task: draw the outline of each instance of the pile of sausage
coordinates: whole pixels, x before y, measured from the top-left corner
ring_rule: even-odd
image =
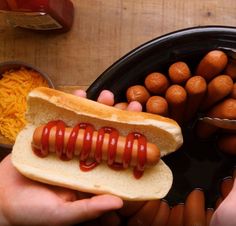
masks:
[[[172,118],[176,120],[182,127],[190,121],[196,119],[197,113],[200,113],[206,116],[227,119],[236,119],[236,60],[228,57],[223,51],[217,50],[213,50],[206,54],[198,64],[196,68],[191,68],[184,62],[177,62],[172,64],[168,69],[168,73],[164,74],[159,72],[154,72],[146,76],[143,85],[135,85],[128,88],[126,92],[127,102],[117,103],[115,106],[121,109],[126,109],[129,101],[137,101],[142,104],[144,111]],[[113,226],[126,225],[131,226],[135,225],[146,226],[191,226],[193,225],[206,226],[210,225],[210,221],[215,209],[216,209],[229,193],[233,186],[233,182],[236,175],[236,169],[232,175],[222,180],[219,187],[219,196],[214,205],[208,208],[204,191],[198,188],[192,190],[183,202],[172,206],[165,199],[145,202],[125,202],[123,208],[118,211],[109,212],[98,219],[83,224],[87,226],[98,225],[102,226],[107,225]],[[201,121],[198,121],[195,128],[197,136],[202,139],[206,139],[217,134],[218,147],[224,152],[236,155],[236,130],[231,130],[221,129]]]
[[[214,207],[206,207],[206,201],[205,194],[203,190],[197,188],[191,191],[187,196],[184,203],[180,203],[171,207],[165,200],[160,200],[150,201],[146,203],[130,218],[128,222],[128,226],[140,225],[144,225],[159,226],[159,225],[166,226],[191,226],[195,225],[204,226],[208,226],[215,209],[217,209],[219,205],[227,196],[232,189],[236,171],[234,171],[234,176],[229,176],[223,179],[220,184],[220,194],[218,199]],[[138,222],[142,222],[141,224]]]
[[[141,103],[145,111],[156,114],[169,117],[175,120],[182,125],[192,120],[200,111],[203,115],[215,118],[230,119],[236,119],[236,60],[229,57],[221,50],[212,50],[205,55],[198,64],[196,68],[190,68],[186,63],[181,61],[171,64],[168,69],[168,73],[165,75],[159,72],[154,72],[145,76],[144,85],[135,85],[128,88],[126,92],[127,102],[133,101],[137,101]],[[232,130],[221,130],[216,127],[203,122],[198,122],[196,129],[197,136],[204,139],[210,137],[218,131],[220,134],[218,141],[218,146],[223,151],[232,154],[236,154],[236,131]],[[126,105],[126,103],[118,103],[121,107]]]
[[[104,225],[115,226],[123,225],[132,226],[191,226],[195,225],[202,226],[209,226],[212,217],[214,212],[218,207],[223,200],[227,197],[233,186],[236,174],[236,169],[234,169],[233,174],[228,176],[223,179],[219,185],[219,196],[214,206],[207,205],[207,200],[205,196],[205,192],[199,188],[194,189],[189,193],[184,201],[173,206],[172,206],[164,199],[160,200],[156,200],[145,202],[125,202],[123,208],[116,212],[110,212],[105,214],[100,218],[90,222],[88,222],[83,226],[91,226],[95,225],[106,226]]]

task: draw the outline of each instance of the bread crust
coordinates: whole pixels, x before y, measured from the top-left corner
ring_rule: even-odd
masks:
[[[51,184],[91,193],[98,194],[108,193],[116,195],[126,200],[150,200],[163,198],[168,192],[171,187],[173,179],[172,173],[168,166],[161,160],[156,166],[145,169],[144,175],[138,180],[134,178],[132,169],[117,171],[111,170],[106,163],[101,164],[93,170],[86,172],[80,171],[77,158],[67,161],[60,161],[53,153],[45,158],[40,158],[32,152],[31,143],[33,133],[36,127],[51,120],[60,119],[66,122],[69,126],[73,126],[79,122],[88,122],[99,128],[103,126],[111,126],[119,130],[122,135],[126,135],[130,132],[138,131],[146,136],[149,142],[157,144],[161,151],[161,157],[176,150],[182,145],[183,141],[181,130],[177,123],[170,119],[155,115],[141,112],[127,112],[92,101],[55,90],[41,87],[32,91],[28,97],[28,111],[26,116],[28,123],[26,127],[20,132],[13,147],[12,156],[13,165],[23,174],[31,179]]]

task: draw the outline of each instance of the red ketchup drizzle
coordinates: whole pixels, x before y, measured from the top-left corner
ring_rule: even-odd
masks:
[[[93,161],[86,161],[88,160],[91,149],[92,143],[92,136],[94,131],[94,127],[92,125],[85,123],[80,123],[79,126],[80,129],[84,129],[84,136],[82,149],[80,155],[80,168],[81,170],[86,172],[91,170],[97,166],[98,164],[95,160]]]
[[[49,137],[51,128],[55,126],[58,122],[59,121],[52,121],[48,123],[44,126],[41,138],[41,145],[40,152],[39,152],[36,150],[37,151],[39,156],[42,157],[46,157],[48,155],[49,151]]]
[[[56,153],[59,158],[63,160],[66,158],[66,154],[64,152],[64,141],[65,127],[65,123],[62,121],[58,121],[56,124],[56,134],[55,147]]]
[[[66,148],[66,156],[67,160],[71,160],[73,158],[74,154],[76,141],[78,134],[80,128],[79,125],[75,125],[77,126],[73,127],[71,134],[70,134]]]
[[[138,161],[137,165],[134,169],[134,174],[135,178],[139,179],[142,175],[144,171],[144,169],[147,159],[147,150],[146,146],[147,142],[146,137],[138,133],[134,133],[134,138],[138,140]]]
[[[96,145],[95,154],[95,158],[100,164],[102,157],[102,147],[105,133],[109,134],[109,141],[108,145],[107,162],[109,167],[115,170],[119,170],[123,169],[123,168],[122,164],[118,163],[115,162],[116,155],[117,145],[119,134],[119,132],[115,129],[111,127],[103,127],[98,130],[97,142]]]
[[[95,157],[94,155],[96,162],[100,163],[102,160],[102,147],[104,138],[105,132],[104,128],[100,128],[98,131],[97,139],[96,144]]]
[[[130,162],[131,160],[133,145],[135,139],[137,139],[138,143],[138,149],[137,154],[138,152],[137,162],[138,160],[137,165],[134,169],[134,175],[136,179],[138,179],[142,176],[147,159],[146,158],[147,149],[146,147],[147,141],[145,136],[139,133],[135,132],[127,134],[126,143],[123,158],[123,167],[125,168],[129,167]]]
[[[55,146],[56,154],[60,159],[65,160],[71,160],[74,156],[76,140],[80,129],[84,129],[84,135],[82,149],[80,153],[80,169],[83,171],[89,171],[96,167],[102,160],[102,147],[105,134],[109,134],[108,150],[107,157],[107,163],[110,168],[117,170],[128,168],[131,162],[132,152],[134,140],[137,140],[138,144],[137,157],[137,165],[134,169],[134,174],[135,178],[139,179],[142,175],[144,171],[145,166],[147,159],[147,147],[147,141],[145,136],[137,132],[129,133],[126,138],[126,142],[123,156],[123,160],[122,164],[115,162],[117,146],[119,136],[119,132],[115,129],[111,127],[103,127],[99,129],[96,142],[96,146],[94,156],[94,160],[89,160],[90,152],[92,148],[92,139],[94,128],[91,124],[85,123],[80,123],[73,128],[70,134],[67,144],[65,148],[64,141],[65,129],[66,125],[62,120],[48,122],[43,129],[41,140],[41,150],[34,148],[34,153],[40,157],[44,157],[48,155],[49,151],[49,142],[50,130],[56,125],[56,131]]]

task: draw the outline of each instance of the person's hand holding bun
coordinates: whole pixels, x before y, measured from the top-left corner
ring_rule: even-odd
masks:
[[[92,196],[69,189],[48,185],[33,181],[21,175],[13,166],[11,162],[11,155],[8,155],[0,164],[0,226],[17,225],[25,226],[32,225],[30,226],[39,225],[43,226],[52,225],[71,225],[92,219],[97,217],[108,211],[118,209],[122,207],[123,201],[118,197],[111,195],[98,195]],[[110,104],[114,101],[113,94],[104,90],[99,97],[99,101],[103,103]],[[85,92],[80,90],[75,92],[75,95],[86,96]]]

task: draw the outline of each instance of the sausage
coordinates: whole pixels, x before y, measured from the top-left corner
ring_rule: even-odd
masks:
[[[65,153],[59,153],[59,157],[65,157],[69,159],[73,158],[73,154],[79,156],[82,161],[83,161],[89,158],[94,159],[95,151],[98,147],[97,148],[97,143],[99,131],[93,131],[91,135],[87,133],[86,132],[86,128],[80,128],[75,126],[74,128],[77,128],[78,132],[77,136],[75,136],[75,145],[74,152],[66,150],[68,147],[69,140],[72,135],[73,128],[65,127],[64,138],[61,142],[61,145],[56,142],[56,136],[58,125],[53,125],[49,133],[48,141],[49,143],[49,152],[56,152],[57,155],[58,152],[55,147],[57,145]],[[137,165],[138,159],[138,142],[136,139],[133,141],[133,145],[130,146],[128,139],[129,135],[126,137],[117,135],[117,143],[116,152],[113,160],[117,163],[124,163],[123,157],[125,150],[126,142],[129,143],[129,148],[131,148],[131,159],[125,164],[124,168],[128,168],[128,165],[133,166]],[[99,139],[102,139],[102,143],[100,142],[101,154],[101,160],[108,161],[109,163],[108,152],[107,150],[111,148],[109,142],[115,142],[110,133],[116,131],[111,130],[108,126],[107,130],[102,128],[101,132],[104,132],[104,136],[102,138],[99,134]],[[147,143],[146,148],[146,166],[150,166],[154,165],[159,161],[160,157],[160,152],[156,145],[151,143]],[[42,135],[46,125],[43,125],[35,129],[33,136],[32,146],[37,150],[40,149],[42,154],[44,155],[45,150],[42,150]],[[84,153],[82,153],[87,137],[91,136],[91,144],[88,156],[83,157]],[[61,120],[60,123],[64,123]],[[85,138],[85,133],[87,134]],[[132,133],[130,133],[132,138]],[[130,164],[127,163],[130,162]]]
[[[168,70],[169,76],[172,82],[172,83],[177,84],[183,84],[190,78],[191,74],[190,70],[188,66],[185,62],[180,62],[182,61],[178,62],[177,62],[171,65]]]
[[[149,98],[146,104],[146,110],[147,112],[157,114],[163,116],[168,116],[168,104],[165,98],[164,98],[160,96],[153,96]]]
[[[182,86],[178,85],[173,85],[169,87],[166,92],[165,97],[169,105],[170,117],[179,123],[180,123],[183,121],[183,117],[186,105],[187,99],[187,95],[186,91]]]
[[[230,128],[221,128],[221,132],[225,134],[236,134],[236,129]]]
[[[151,225],[152,226],[166,226],[167,223],[169,218],[170,212],[170,208],[168,202],[165,200],[161,200],[159,208],[155,216]]]
[[[236,99],[230,98],[228,98],[223,101],[222,101],[213,107],[206,115],[209,117],[225,119],[236,119]]]
[[[235,82],[236,78],[236,60],[234,59],[230,59],[227,65],[225,70],[225,74],[229,75]]]
[[[144,86],[140,85],[136,85],[129,87],[126,92],[126,97],[128,102],[134,101],[138,101],[139,102],[143,105],[145,105],[145,104],[150,96],[149,92],[148,91]]]
[[[208,85],[206,98],[203,103],[201,107],[202,110],[204,110],[208,109],[217,102],[221,100],[231,93],[233,89],[233,81],[230,76],[226,75],[220,75],[216,77],[215,77]]]
[[[124,204],[122,208],[118,210],[118,212],[121,216],[128,217],[134,214],[140,210],[144,205],[147,202],[143,201],[124,201]]]
[[[184,205],[185,204],[181,203],[177,205],[176,205],[171,209],[168,221],[167,226],[183,226],[183,217],[184,209]]]
[[[214,78],[214,77],[218,75],[223,71],[226,66],[228,61],[228,57],[227,56],[223,51],[219,50],[213,50],[209,52],[202,58],[202,59],[198,65],[196,70],[196,74],[199,75],[203,76],[206,80],[207,82]]]
[[[230,97],[234,99],[236,99],[236,83],[234,83],[233,88],[230,94]]]
[[[206,221],[205,216],[205,197],[203,191],[199,189],[194,189],[187,197],[185,204],[184,213],[184,226],[192,226],[196,225],[201,226],[205,226]]]
[[[220,188],[221,196],[224,200],[226,198],[232,189],[233,188],[233,184],[234,182],[232,177],[228,177],[224,178],[221,182]]]
[[[148,75],[147,75],[144,82],[147,89],[152,93],[156,95],[160,95],[165,93],[165,92],[169,86],[169,82],[166,76],[161,73],[157,72],[154,72]]]
[[[128,103],[126,102],[119,102],[121,103],[116,103],[114,106],[114,107],[122,110],[126,110],[128,106]]]
[[[99,220],[98,219],[94,219],[94,220],[87,221],[80,225],[83,226],[101,226]]]
[[[206,226],[210,226],[210,224],[214,211],[214,209],[212,208],[207,208],[206,213]]]
[[[219,137],[217,142],[218,146],[219,149],[224,152],[228,154],[236,155],[236,134],[225,134],[227,135],[223,135]]]
[[[214,118],[229,119],[236,119],[236,99],[228,98],[214,106],[211,110],[206,113],[206,116]],[[199,120],[196,126],[196,132],[198,137],[203,138],[207,138],[209,137],[219,130],[219,128],[215,126]]]
[[[152,225],[151,224],[155,215],[159,208],[160,204],[160,200],[153,200],[146,202],[146,203],[137,213],[128,220],[128,226],[138,226],[136,225],[143,226],[141,225],[146,226]]]
[[[109,211],[111,212],[108,212],[102,215],[99,219],[100,225],[103,226],[108,226],[106,225],[113,226],[117,226],[121,225],[121,219],[119,215],[114,211]]]
[[[187,82],[185,86],[185,89],[187,93],[187,104],[184,119],[185,117],[185,121],[188,121],[193,118],[199,107],[201,103],[202,102],[207,90],[207,84],[205,80],[202,76],[192,76]]]
[[[198,121],[195,128],[197,136],[202,139],[204,139],[208,138],[218,131],[219,129],[219,128],[215,126],[202,121]]]

